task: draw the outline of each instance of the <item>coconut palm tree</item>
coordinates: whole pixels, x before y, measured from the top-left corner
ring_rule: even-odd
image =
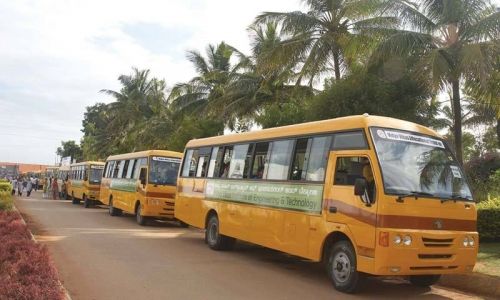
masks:
[[[359,60],[360,53],[368,51],[375,41],[379,38],[381,33],[379,29],[395,27],[399,21],[393,16],[382,14],[388,5],[387,1],[379,0],[302,0],[309,7],[307,12],[296,11],[292,12],[265,12],[256,17],[254,24],[258,25],[270,22],[278,22],[281,26],[284,39],[280,43],[280,45],[267,55],[267,62],[270,66],[287,64],[291,63],[300,69],[298,80],[309,78],[310,85],[316,76],[323,74],[331,74],[332,70],[336,79],[340,79],[342,72],[347,70],[349,65]]]
[[[374,61],[387,60],[396,55],[401,56],[414,57],[417,62],[415,68],[417,74],[430,81],[437,92],[448,86],[452,89],[452,98],[453,126],[457,159],[462,163],[462,131],[461,84],[473,80],[485,85],[494,71],[495,61],[499,58],[500,13],[486,0],[422,0],[419,5],[401,1],[393,1],[398,4],[387,8],[386,12],[395,15],[402,21],[402,29],[393,30],[392,34],[380,44],[372,57]]]
[[[193,65],[198,75],[188,82],[176,84],[171,91],[168,100],[172,105],[175,110],[184,112],[188,111],[195,114],[201,114],[213,116],[217,116],[222,108],[221,98],[224,93],[224,89],[229,80],[230,75],[233,70],[230,61],[236,49],[223,42],[222,42],[217,45],[208,44],[206,51],[206,59],[202,54],[197,51],[188,51],[187,58]]]

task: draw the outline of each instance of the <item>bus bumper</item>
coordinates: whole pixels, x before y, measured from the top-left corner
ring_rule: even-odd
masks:
[[[174,219],[174,206],[175,202],[174,199],[147,198],[146,199],[146,203],[142,205],[142,212],[143,216],[149,217],[153,217],[159,219]]]
[[[440,274],[456,274],[472,272],[476,261],[478,246],[478,236],[477,232],[432,231],[434,230],[420,231],[386,229],[379,229],[377,235],[377,243],[375,253],[375,266],[374,271],[375,275],[417,275]],[[397,236],[402,239],[406,236],[411,236],[411,245],[406,245],[402,242],[396,245]],[[463,242],[466,237],[471,237],[474,241],[474,246],[464,246]],[[384,243],[382,236],[388,234],[388,243]]]

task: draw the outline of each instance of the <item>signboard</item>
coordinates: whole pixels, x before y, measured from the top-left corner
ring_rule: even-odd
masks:
[[[153,155],[152,160],[157,161],[167,162],[180,163],[181,160],[177,158],[171,158],[158,156],[154,156]]]
[[[313,213],[321,214],[323,189],[323,184],[298,184],[243,181],[221,180],[212,180],[208,179],[206,187],[206,197],[210,199],[225,200],[249,204]]]
[[[445,147],[442,141],[423,136],[406,133],[395,131],[378,129],[377,134],[380,138],[406,142],[419,144],[434,147],[442,148],[444,149]]]
[[[71,157],[69,156],[67,157],[62,157],[61,160],[61,166],[70,166],[71,162]]]

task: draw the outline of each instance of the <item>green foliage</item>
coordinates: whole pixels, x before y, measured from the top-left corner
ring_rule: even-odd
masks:
[[[263,109],[261,114],[256,117],[256,121],[264,128],[269,128],[288,125],[306,122],[306,109],[305,104],[306,103],[302,104],[297,101],[289,101],[291,102],[279,103],[274,103],[267,106]]]
[[[307,114],[307,120],[319,120],[351,115],[367,113],[375,115],[394,117],[411,121],[420,121],[418,116],[420,107],[424,104],[429,95],[417,82],[405,76],[398,80],[393,82],[385,80],[374,74],[363,72],[357,72],[341,80],[336,81],[324,91],[313,98]]]
[[[0,181],[0,210],[9,210],[11,209],[13,205],[11,193],[12,189],[12,187],[10,183],[2,181],[1,183]]]
[[[498,198],[494,198],[487,201],[482,202],[478,204],[478,221],[477,225],[480,238],[481,241],[500,241],[500,197]]]
[[[484,201],[492,197],[498,197],[499,193],[500,173],[500,154],[496,153],[488,153],[486,155],[472,159],[464,165],[465,171],[469,180],[475,200],[478,201]]]
[[[202,119],[198,120],[192,117],[185,117],[180,123],[177,127],[177,129],[169,138],[167,142],[169,149],[176,151],[183,152],[185,146],[188,141],[195,138],[200,138],[213,136],[222,134],[224,129],[224,125],[221,121],[217,120],[209,119]]]
[[[61,157],[68,157],[68,156],[72,158],[72,160],[81,161],[83,158],[83,152],[81,148],[75,141],[71,140],[67,141],[61,141],[61,147],[58,147],[55,153]]]

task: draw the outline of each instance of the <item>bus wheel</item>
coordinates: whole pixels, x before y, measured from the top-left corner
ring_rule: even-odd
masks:
[[[356,260],[356,254],[350,242],[346,241],[339,241],[332,246],[328,258],[328,263],[327,267],[329,276],[336,290],[347,293],[355,293],[360,284],[361,274],[357,271]]]
[[[142,210],[140,204],[138,204],[136,210],[136,221],[139,225],[143,226],[147,225],[147,220],[148,218],[144,216],[142,216],[141,212]]]
[[[428,287],[438,282],[441,276],[442,275],[413,275],[409,277],[409,280],[413,285],[423,287]]]
[[[74,193],[72,192],[71,196],[72,204],[79,204],[80,202],[80,200],[79,200],[74,197]]]
[[[214,250],[229,250],[233,248],[236,240],[231,237],[225,236],[219,233],[219,223],[217,215],[214,214],[210,216],[205,233],[205,239],[210,248]]]
[[[122,211],[121,210],[114,207],[113,205],[113,201],[114,200],[110,199],[108,209],[109,207],[109,215],[113,216],[117,216],[121,215]]]
[[[90,201],[85,194],[83,197],[84,208],[89,208],[90,206]]]

